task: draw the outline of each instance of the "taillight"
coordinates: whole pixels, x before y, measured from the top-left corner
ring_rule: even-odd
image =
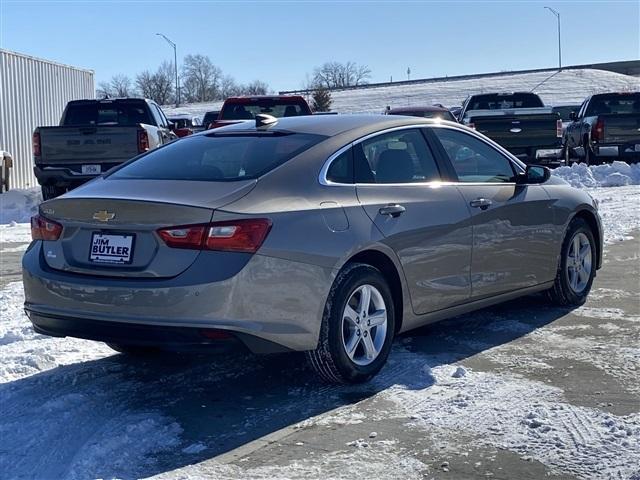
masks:
[[[59,239],[63,229],[62,225],[39,215],[31,216],[31,235],[33,240],[43,240],[54,241]]]
[[[147,131],[143,130],[142,130],[138,132],[138,149],[139,153],[142,153],[149,150],[149,140]]]
[[[563,136],[563,125],[562,120],[557,120],[556,125],[556,135],[558,138],[562,138]]]
[[[261,247],[273,223],[268,219],[243,219],[238,220],[219,222],[203,225],[193,225],[165,228],[158,230],[158,234],[168,247],[177,248],[255,253]]]
[[[600,118],[599,117],[597,121],[594,126],[593,124],[591,135],[592,140],[595,141],[602,141],[604,138],[604,119]]]
[[[167,246],[173,248],[200,249],[203,242],[203,237],[206,230],[206,225],[193,225],[189,226],[175,227],[158,230],[158,233]]]
[[[37,157],[41,156],[41,149],[40,134],[38,130],[35,130],[33,134],[32,139],[32,143],[33,155]]]

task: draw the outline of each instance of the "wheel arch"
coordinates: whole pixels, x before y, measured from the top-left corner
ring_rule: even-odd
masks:
[[[401,273],[393,260],[385,253],[379,250],[367,249],[359,252],[350,257],[345,264],[354,263],[361,263],[369,265],[379,270],[388,282],[393,297],[395,317],[395,333],[399,332],[402,326],[405,307],[404,304],[403,283],[401,277]]]

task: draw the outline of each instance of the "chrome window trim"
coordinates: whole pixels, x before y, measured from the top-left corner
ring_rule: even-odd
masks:
[[[409,186],[432,185],[436,184],[441,185],[515,185],[515,182],[459,182],[443,181],[400,183],[379,184],[375,183],[345,183],[333,182],[327,179],[326,176],[333,161],[339,156],[347,150],[360,143],[376,136],[400,130],[430,127],[433,128],[446,128],[463,132],[483,142],[488,146],[496,150],[506,158],[512,165],[516,171],[524,172],[526,165],[521,162],[509,152],[500,145],[476,131],[463,125],[444,121],[433,121],[423,123],[407,125],[385,129],[369,134],[357,139],[342,147],[330,156],[324,163],[318,176],[319,183],[324,186]]]

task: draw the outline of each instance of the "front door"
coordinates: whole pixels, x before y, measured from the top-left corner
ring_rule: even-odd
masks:
[[[394,130],[373,137],[354,145],[354,160],[358,199],[368,215],[385,237],[385,241],[397,254],[402,264],[409,291],[414,312],[420,314],[437,310],[468,301],[470,294],[471,234],[470,215],[462,196],[454,184],[440,184],[440,170],[420,128]]]
[[[553,243],[553,212],[551,200],[541,185],[516,185],[514,168],[510,159],[486,142],[475,136],[457,129],[435,127],[431,129],[440,142],[458,177],[458,187],[472,216],[473,234],[473,257],[471,269],[472,298],[476,299],[536,285],[554,279],[557,262],[549,248]]]

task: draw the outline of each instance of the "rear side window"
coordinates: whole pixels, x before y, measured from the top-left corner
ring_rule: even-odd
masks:
[[[381,134],[360,143],[354,147],[354,158],[356,183],[376,183],[380,184],[403,183],[417,183],[441,180],[435,159],[422,134],[418,129],[407,129]]]
[[[187,137],[150,152],[114,172],[111,177],[117,179],[145,179],[211,181],[236,181],[257,178],[261,176],[326,138],[318,135],[304,134],[294,134],[274,132],[254,134],[218,134]]]
[[[490,183],[511,182],[514,178],[514,172],[510,161],[499,152],[482,141],[464,132],[445,128],[431,128],[438,138],[447,154],[452,164],[460,182],[482,182]]]
[[[326,177],[328,181],[336,183],[350,184],[354,183],[353,159],[352,150],[350,147],[333,160],[327,172]]]
[[[97,102],[93,103],[85,103],[69,104],[66,110],[64,118],[63,125],[108,125],[131,126],[137,125],[138,123],[151,124],[149,112],[146,106],[143,102]]]

